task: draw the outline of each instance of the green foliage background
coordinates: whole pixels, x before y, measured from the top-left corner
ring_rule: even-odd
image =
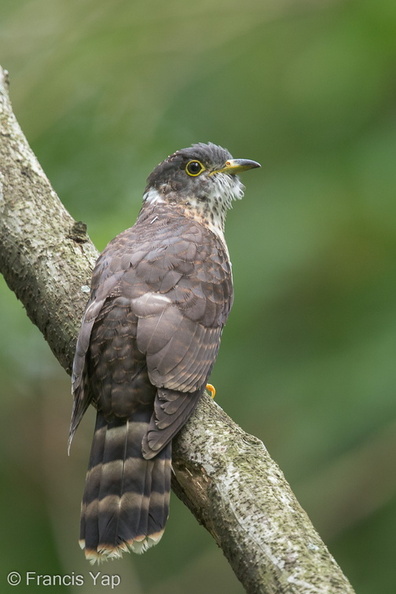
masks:
[[[11,72],[11,95],[16,115],[54,187],[73,216],[86,222],[95,245],[101,250],[112,237],[135,221],[148,172],[168,154],[193,142],[210,140],[227,147],[235,156],[260,160],[263,169],[245,174],[246,196],[228,216],[227,235],[234,268],[236,298],[212,380],[218,390],[217,402],[246,430],[262,438],[334,555],[360,594],[395,594],[396,510],[396,296],[396,3],[392,0],[228,0],[189,2],[178,0],[2,0],[0,4],[0,63]],[[57,364],[38,331],[28,322],[21,305],[0,281],[1,489],[0,588],[8,591],[5,575],[10,571],[85,575],[85,585],[46,588],[54,592],[97,592],[77,544],[79,507],[93,423],[92,413],[82,424],[69,459],[66,454],[66,438],[71,407],[68,378]],[[128,557],[99,569],[122,576],[118,593],[151,594],[214,592],[242,593],[242,588],[211,539],[174,497],[168,527],[162,543],[143,557]],[[22,583],[14,592],[41,590]]]

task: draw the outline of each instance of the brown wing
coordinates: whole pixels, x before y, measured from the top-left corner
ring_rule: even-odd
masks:
[[[74,401],[69,434],[69,450],[75,432],[81,420],[93,397],[87,372],[86,357],[90,346],[92,330],[102,310],[107,299],[117,285],[123,273],[122,269],[115,268],[116,261],[113,264],[107,254],[104,253],[99,256],[93,273],[91,285],[91,294],[82,321],[77,341],[72,372],[72,392],[74,396]]]
[[[139,352],[145,355],[148,374],[151,383],[159,389],[150,433],[162,433],[162,437],[151,435],[151,443],[156,451],[171,439],[189,415],[205,385],[218,351],[221,333],[232,303],[232,287],[231,270],[227,254],[220,240],[204,226],[183,216],[173,208],[157,205],[154,209],[145,207],[135,226],[120,235],[110,243],[99,259],[93,276],[92,291],[78,340],[73,376],[73,389],[76,401],[71,432],[75,430],[92,397],[86,378],[86,358],[93,326],[103,310],[122,305],[125,314],[137,318],[135,338]]]

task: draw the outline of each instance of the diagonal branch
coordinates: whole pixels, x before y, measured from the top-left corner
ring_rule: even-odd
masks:
[[[209,398],[204,398],[174,444],[174,491],[211,534],[224,553],[248,593],[276,594],[281,593],[353,594],[353,590],[297,501],[278,466],[273,462],[263,444],[257,439],[245,433]],[[7,73],[0,68],[0,269],[9,287],[23,303],[32,322],[38,326],[62,366],[70,373],[78,328],[87,297],[88,286],[97,251],[86,234],[84,224],[75,222],[61,203],[31,150],[13,114],[8,95]]]

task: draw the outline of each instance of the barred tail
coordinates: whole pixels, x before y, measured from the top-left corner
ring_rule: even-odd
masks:
[[[147,430],[150,419],[149,412],[145,410],[134,414],[128,421],[118,419],[109,423],[104,418],[102,414],[98,412],[82,504],[80,535],[80,545],[85,551],[86,557],[92,562],[121,557],[123,552],[131,551],[141,553],[158,543],[163,533],[169,511],[171,471],[171,442],[155,458],[148,460],[144,459],[142,453],[142,440]]]

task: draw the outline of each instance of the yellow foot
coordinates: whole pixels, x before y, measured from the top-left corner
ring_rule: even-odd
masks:
[[[206,383],[206,389],[209,393],[209,394],[213,400],[214,399],[216,394],[216,390],[214,386],[208,383],[207,385]]]

